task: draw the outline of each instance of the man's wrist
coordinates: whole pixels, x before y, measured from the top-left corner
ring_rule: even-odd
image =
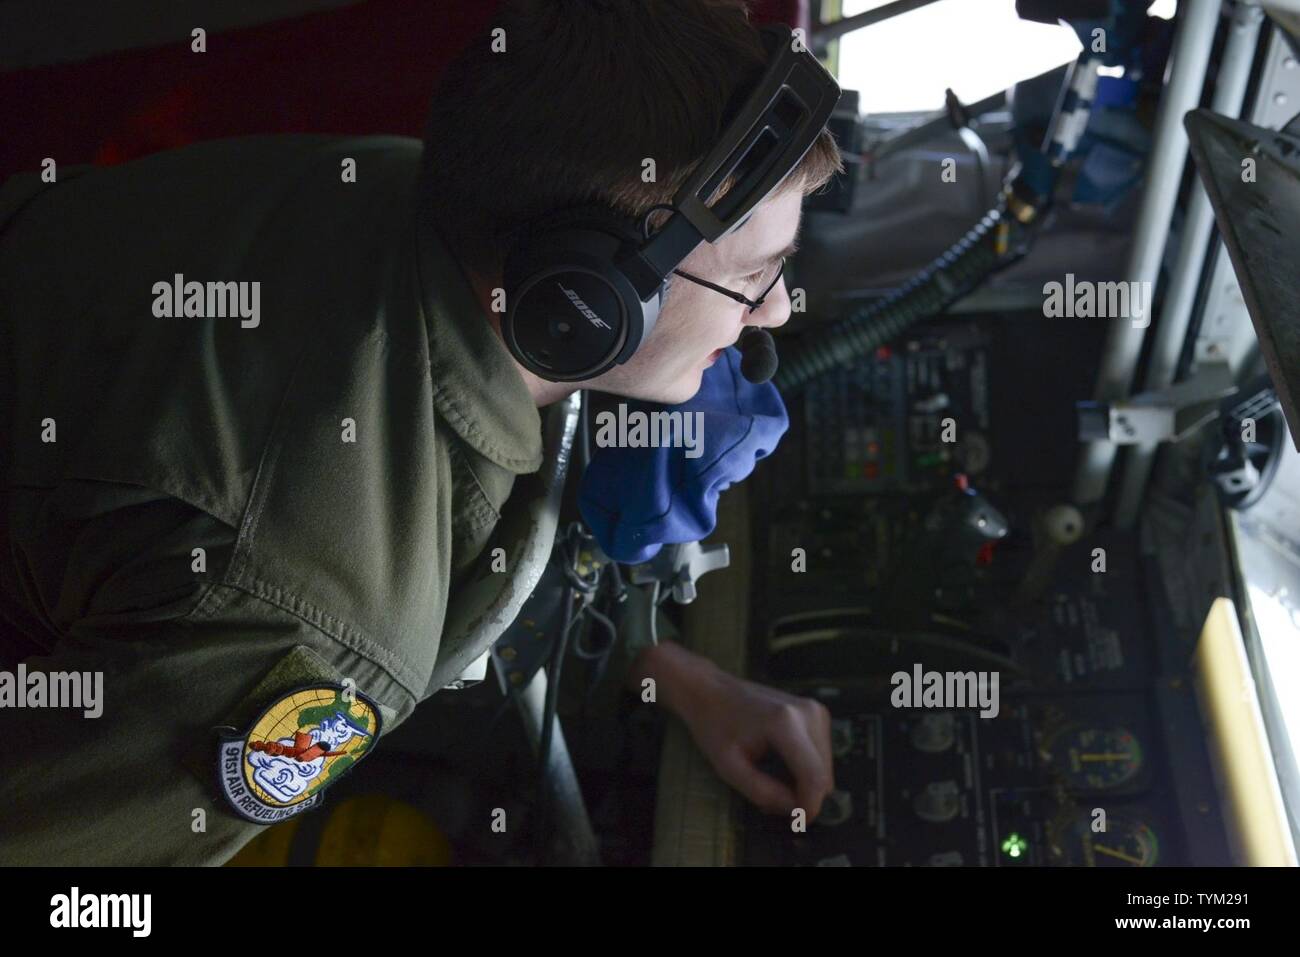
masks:
[[[639,652],[628,672],[628,688],[640,693],[647,678],[654,682],[655,700],[680,716],[685,717],[691,701],[698,699],[698,691],[713,679],[717,666],[707,659],[688,650],[675,642],[668,641],[646,647]]]

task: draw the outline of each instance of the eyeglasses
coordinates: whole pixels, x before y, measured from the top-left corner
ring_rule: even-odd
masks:
[[[672,270],[674,274],[724,295],[749,307],[750,312],[757,310],[779,281],[784,272],[785,258],[784,256],[751,278],[748,286],[752,289],[758,288],[763,290],[756,300],[739,293],[676,269]]]

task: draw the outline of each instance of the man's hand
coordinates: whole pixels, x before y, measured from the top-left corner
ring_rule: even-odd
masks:
[[[669,642],[642,651],[628,678],[633,684],[648,676],[655,679],[659,701],[680,717],[720,777],[767,813],[790,813],[795,807],[804,809],[810,822],[820,813],[823,800],[834,787],[829,712],[822,704],[732,676],[705,659]],[[757,767],[768,751],[776,751],[795,780],[793,788]]]

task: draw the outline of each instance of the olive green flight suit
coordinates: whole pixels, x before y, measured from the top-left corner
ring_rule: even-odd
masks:
[[[217,727],[241,731],[286,688],[347,679],[376,702],[388,732],[486,651],[533,585],[516,577],[521,552],[550,550],[535,510],[543,495],[541,416],[455,261],[414,201],[423,146],[406,138],[252,137],[195,145],[104,170],[60,170],[57,184],[16,176],[0,189],[0,648],[10,672],[20,656],[28,670],[103,672],[103,715],[87,719],[79,709],[0,708],[0,863],[221,864],[262,829],[234,814],[217,789]],[[172,282],[260,283],[258,316],[162,316],[155,284]],[[491,572],[491,549],[504,547],[508,573]],[[342,175],[354,159],[355,183]]]

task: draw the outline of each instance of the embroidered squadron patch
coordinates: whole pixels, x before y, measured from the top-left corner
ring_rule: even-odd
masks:
[[[379,736],[381,719],[377,705],[361,693],[332,684],[319,684],[287,692],[269,706],[242,737],[222,736],[219,748],[218,774],[222,791],[238,815],[256,823],[273,824],[320,805],[325,787],[340,778],[371,750]]]

